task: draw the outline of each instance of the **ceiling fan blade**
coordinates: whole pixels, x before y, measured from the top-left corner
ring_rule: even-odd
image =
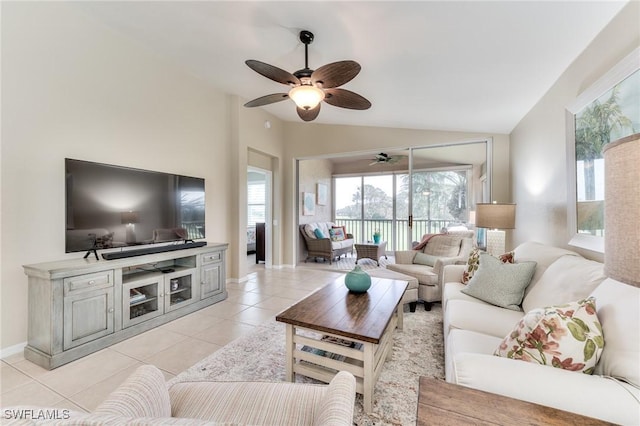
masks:
[[[282,101],[290,98],[287,93],[278,93],[276,94],[272,94],[263,96],[255,99],[244,104],[245,107],[255,107],[262,106]]]
[[[252,69],[258,73],[274,81],[287,85],[300,85],[301,83],[299,79],[289,72],[268,64],[255,60],[248,60],[244,62]]]
[[[357,110],[365,110],[371,107],[371,103],[365,98],[358,94],[345,89],[335,88],[331,89],[325,89],[325,96],[324,101],[334,106]]]
[[[346,60],[323,65],[312,73],[311,78],[312,82],[319,87],[324,88],[334,88],[342,85],[348,82],[358,75],[362,67],[357,62],[350,60]]]
[[[304,108],[297,107],[297,112],[300,118],[304,121],[313,121],[319,115],[321,104],[319,104],[316,108],[308,110],[302,109]]]

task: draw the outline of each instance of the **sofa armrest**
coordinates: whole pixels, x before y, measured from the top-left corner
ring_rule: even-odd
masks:
[[[462,281],[463,274],[466,268],[466,265],[451,264],[453,265],[445,265],[443,268],[442,284],[449,282],[456,282],[461,283]]]
[[[341,371],[332,379],[326,390],[326,393],[318,411],[318,414],[314,420],[314,426],[320,426],[351,425],[353,421],[353,414],[355,401],[356,385],[355,377],[350,373],[345,371]]]
[[[594,376],[527,362],[483,354],[469,353],[455,354],[453,379],[457,384],[477,389],[592,417],[619,424],[640,424],[640,413],[639,406],[640,390],[625,383],[601,376]]]
[[[138,368],[114,391],[94,410],[94,414],[116,415],[127,417],[171,417],[171,405],[169,395],[164,376],[157,367],[150,365],[143,365]]]
[[[417,251],[410,250],[406,250],[404,251],[395,251],[395,263],[398,264],[412,264],[416,254],[419,252]]]

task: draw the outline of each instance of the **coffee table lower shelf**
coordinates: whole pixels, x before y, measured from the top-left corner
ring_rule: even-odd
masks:
[[[294,375],[298,374],[327,383],[331,381],[338,371],[348,371],[356,377],[356,392],[363,395],[364,411],[368,413],[372,412],[374,387],[382,369],[385,360],[391,356],[394,329],[400,325],[397,314],[391,318],[379,344],[364,341],[323,332],[321,337],[310,337],[308,332],[314,330],[286,323],[287,366],[286,379],[294,382]],[[339,340],[353,342],[354,348],[335,343],[330,340],[322,340],[327,337]],[[313,350],[335,354],[334,358],[314,353]],[[301,350],[306,346],[308,350]]]

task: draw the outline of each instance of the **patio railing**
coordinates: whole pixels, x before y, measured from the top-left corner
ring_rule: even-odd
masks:
[[[408,220],[385,220],[339,219],[333,221],[338,225],[342,225],[346,227],[347,232],[353,234],[356,243],[364,242],[373,240],[373,233],[377,230],[381,231],[381,241],[387,241],[386,251],[402,250],[411,249],[411,242],[420,241],[423,235],[429,233],[437,233],[451,221],[449,220],[436,219],[428,220],[413,220],[413,225],[411,239],[410,243],[407,240],[407,232]]]

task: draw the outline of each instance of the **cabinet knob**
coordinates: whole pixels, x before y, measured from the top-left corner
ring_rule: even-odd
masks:
[[[96,284],[95,283],[95,281],[93,280],[91,280],[87,283],[90,285]]]
[[[113,313],[114,312],[114,308],[109,308],[108,311],[108,313]]]

